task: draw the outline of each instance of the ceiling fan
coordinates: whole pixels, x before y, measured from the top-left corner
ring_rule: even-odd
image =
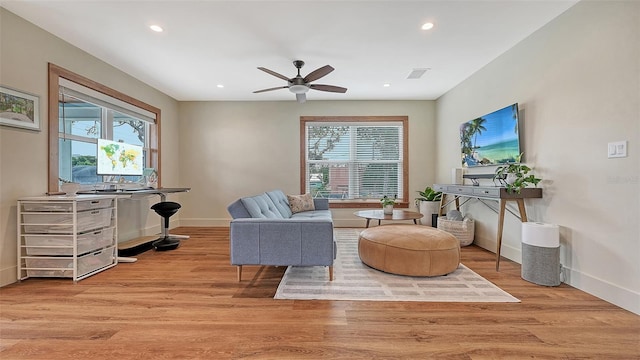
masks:
[[[343,87],[330,85],[314,84],[309,84],[312,82],[325,76],[335,69],[328,64],[313,71],[303,78],[300,74],[300,69],[306,64],[301,60],[296,60],[292,62],[298,71],[297,76],[293,78],[288,78],[285,76],[263,67],[258,67],[258,69],[279,78],[287,81],[288,85],[260,90],[254,91],[254,93],[260,93],[275,90],[287,88],[293,93],[296,94],[296,98],[299,103],[304,103],[306,100],[306,93],[310,89],[322,91],[341,93],[345,93],[347,89]]]

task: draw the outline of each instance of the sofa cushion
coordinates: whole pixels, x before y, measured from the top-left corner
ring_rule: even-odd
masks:
[[[298,213],[292,215],[292,219],[312,219],[316,220],[320,219],[327,220],[332,220],[332,215],[330,210],[316,210],[312,211],[306,211]]]
[[[274,190],[266,193],[271,199],[275,205],[278,210],[285,219],[292,217],[292,212],[286,195],[280,190]]]
[[[312,197],[310,193],[302,195],[287,195],[288,200],[292,214],[295,214],[301,212],[307,211],[311,211],[315,210],[314,202]]]
[[[318,198],[314,198],[314,204],[315,210],[329,210],[329,199]]]
[[[243,198],[241,200],[246,209],[252,218],[273,218],[282,219],[284,218],[273,202],[266,193],[254,196]]]

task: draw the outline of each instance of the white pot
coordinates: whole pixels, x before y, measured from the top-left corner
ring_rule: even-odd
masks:
[[[512,173],[508,173],[505,179],[505,182],[510,185],[512,185],[517,179],[517,178],[516,174]]]
[[[386,205],[384,206],[383,207],[383,213],[388,215],[392,215],[393,213],[393,205]]]
[[[62,183],[60,186],[60,191],[65,193],[68,196],[76,196],[77,191],[81,190],[80,189],[80,184],[76,183]]]
[[[424,216],[420,220],[420,224],[428,226],[432,226],[432,214],[438,214],[440,209],[440,201],[419,201],[419,212]]]

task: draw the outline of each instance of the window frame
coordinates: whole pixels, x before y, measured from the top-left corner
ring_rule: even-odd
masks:
[[[48,103],[49,135],[48,139],[49,145],[48,174],[48,193],[59,193],[59,145],[58,147],[60,122],[59,111],[59,94],[60,78],[65,79],[88,88],[150,112],[155,115],[155,126],[149,126],[148,139],[148,153],[149,163],[151,167],[155,168],[158,176],[158,187],[161,187],[161,183],[160,148],[161,110],[125,94],[51,63],[48,63],[48,75],[49,79],[48,90]]]
[[[409,135],[408,116],[300,116],[300,193],[306,193],[306,176],[307,166],[306,151],[307,147],[306,128],[308,123],[349,123],[368,122],[372,123],[379,122],[401,122],[403,130],[402,139],[403,143],[402,156],[402,193],[401,200],[397,201],[395,207],[400,208],[408,208],[410,203],[409,201],[408,186],[409,171],[408,166],[409,159],[408,144]],[[356,199],[351,200],[329,199],[332,208],[380,208],[380,201],[376,201]]]

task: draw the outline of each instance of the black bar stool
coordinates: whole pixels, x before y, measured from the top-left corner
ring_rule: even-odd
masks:
[[[181,205],[175,202],[166,201],[154,204],[151,208],[153,210],[159,215],[164,218],[164,225],[162,231],[162,237],[158,239],[152,243],[153,248],[157,251],[164,251],[176,249],[180,244],[180,240],[169,236],[169,218],[177,212]]]

